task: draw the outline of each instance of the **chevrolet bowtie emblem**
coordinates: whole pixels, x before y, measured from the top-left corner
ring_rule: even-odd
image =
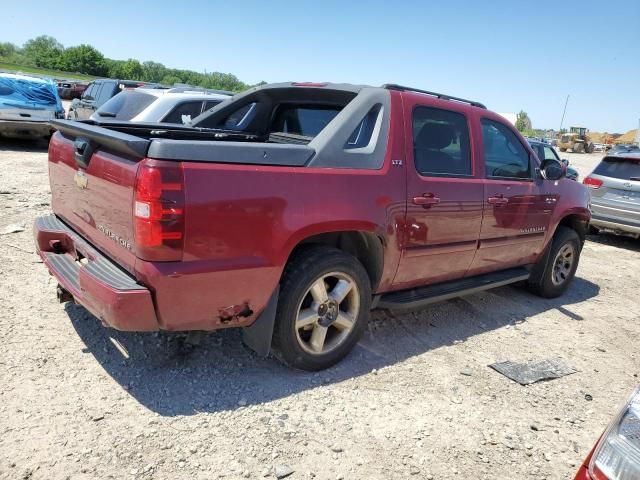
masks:
[[[84,172],[80,170],[76,171],[76,172],[74,176],[74,180],[77,186],[81,189],[87,189],[88,179]]]

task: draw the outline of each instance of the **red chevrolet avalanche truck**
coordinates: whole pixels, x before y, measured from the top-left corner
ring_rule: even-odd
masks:
[[[58,281],[59,300],[79,302],[107,326],[126,331],[206,331],[240,326],[246,344],[263,355],[270,351],[292,367],[316,371],[336,363],[352,349],[364,331],[372,308],[400,309],[419,308],[432,302],[516,282],[526,283],[544,297],[560,296],[574,277],[590,217],[586,187],[564,178],[565,167],[554,159],[540,163],[524,138],[503,118],[476,102],[395,85],[372,87],[341,84],[284,83],[261,86],[237,95],[196,118],[192,126],[57,121],[48,152],[53,214],[35,221],[35,242],[45,265]]]

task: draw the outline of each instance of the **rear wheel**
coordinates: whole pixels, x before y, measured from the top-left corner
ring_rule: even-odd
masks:
[[[278,358],[289,366],[305,370],[320,370],[330,367],[346,356],[362,336],[368,320],[371,303],[371,288],[369,278],[364,268],[357,259],[337,249],[325,247],[310,247],[297,253],[286,268],[282,280],[273,339],[273,351]]]
[[[561,295],[568,287],[575,275],[579,260],[581,248],[580,238],[574,230],[563,226],[559,226],[552,241],[548,255],[544,256],[540,263],[534,267],[529,282],[530,289],[542,297],[553,298]]]
[[[562,152],[566,152],[567,150],[567,148],[560,148],[561,153]]]

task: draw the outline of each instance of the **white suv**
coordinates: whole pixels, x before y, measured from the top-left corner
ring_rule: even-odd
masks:
[[[187,87],[169,88],[149,88],[142,87],[131,90],[126,90],[118,94],[102,105],[90,118],[98,123],[111,120],[126,121],[141,123],[162,123],[189,124],[193,118],[231,97],[232,93],[228,92]]]

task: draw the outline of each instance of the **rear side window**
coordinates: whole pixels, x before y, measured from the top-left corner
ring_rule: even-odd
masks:
[[[447,110],[421,106],[415,108],[413,112],[413,145],[415,166],[420,175],[427,176],[472,176],[472,168],[468,125],[465,115]]]
[[[218,126],[220,128],[235,130],[243,130],[248,125],[255,115],[256,108],[256,103],[250,103],[240,108],[231,114],[224,120],[223,124]],[[208,127],[205,120],[200,126]]]
[[[123,92],[113,97],[101,106],[97,111],[97,115],[101,118],[111,118],[125,121],[130,120],[141,112],[157,99],[157,97],[138,90],[136,91]]]
[[[370,144],[374,130],[379,119],[381,119],[382,104],[378,104],[371,108],[371,109],[352,133],[345,146],[345,149],[356,149],[365,147]]]
[[[201,114],[202,105],[202,101],[189,101],[191,102],[186,102],[176,105],[170,113],[165,116],[161,123],[167,123],[184,124],[183,117],[189,121]]]
[[[303,105],[288,105],[284,104],[279,106],[274,117],[271,128],[272,132],[290,133],[310,137],[314,137],[324,129],[327,125],[341,111],[342,107],[335,106],[313,105],[301,106]]]
[[[609,157],[605,157],[596,168],[593,173],[598,175],[625,180],[640,180],[640,158],[637,160],[630,160],[622,158]]]
[[[510,128],[499,122],[483,118],[481,121],[485,159],[486,177],[491,178],[531,179],[531,172],[529,162],[529,155],[527,151]]]

